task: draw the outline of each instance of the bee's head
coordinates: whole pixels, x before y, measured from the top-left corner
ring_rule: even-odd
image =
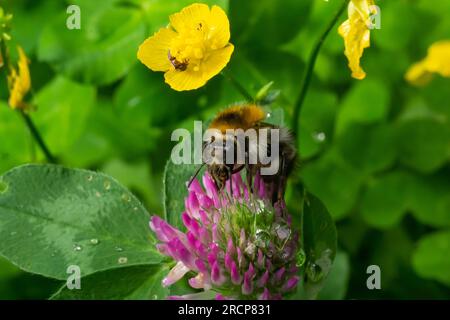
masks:
[[[210,164],[212,165],[208,166],[208,171],[213,178],[219,190],[223,189],[227,180],[231,178],[231,174],[233,169],[234,164]]]

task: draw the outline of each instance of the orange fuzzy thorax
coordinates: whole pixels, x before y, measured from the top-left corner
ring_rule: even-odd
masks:
[[[256,105],[246,105],[240,106],[231,107],[219,113],[211,123],[209,127],[211,129],[217,129],[224,133],[225,133],[227,129],[241,129],[246,130],[255,126],[259,122],[260,122],[266,118],[266,114],[262,108]]]

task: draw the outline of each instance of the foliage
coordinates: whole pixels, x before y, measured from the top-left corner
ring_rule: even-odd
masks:
[[[166,163],[175,142],[168,143],[173,128],[192,128],[193,120],[208,120],[220,109],[243,99],[230,83],[221,77],[214,78],[203,88],[190,92],[175,92],[164,83],[163,74],[149,72],[136,58],[137,47],[146,37],[167,24],[167,16],[193,2],[186,0],[123,0],[90,1],[17,0],[0,1],[0,5],[14,14],[10,46],[21,45],[31,59],[34,112],[32,116],[44,139],[64,167],[45,165],[19,165],[45,162],[45,157],[33,142],[19,115],[7,107],[7,88],[3,75],[0,82],[0,239],[0,294],[0,298],[46,298],[63,299],[96,298],[146,299],[163,298],[171,293],[158,285],[171,266],[155,249],[153,236],[148,226],[150,214],[165,216],[176,225],[183,207],[184,185],[194,168],[172,168]],[[368,77],[360,82],[351,78],[336,25],[325,42],[315,67],[312,82],[300,115],[299,168],[287,192],[288,207],[298,223],[321,224],[330,215],[336,224],[338,250],[332,271],[319,282],[323,290],[314,297],[327,299],[358,298],[450,298],[449,256],[450,240],[450,108],[450,79],[437,77],[426,87],[413,87],[404,81],[404,74],[412,64],[424,58],[428,47],[437,40],[450,39],[449,0],[429,1],[377,0],[382,12],[381,29],[371,31],[372,47],[365,50],[362,62]],[[235,53],[227,69],[253,96],[267,83],[275,81],[270,90],[281,90],[271,109],[284,111],[285,123],[290,123],[294,103],[300,90],[301,77],[314,44],[338,7],[341,1],[276,1],[209,0],[200,2],[219,5],[228,12]],[[84,290],[77,292],[64,289],[67,262],[82,265]],[[65,26],[67,5],[80,4],[82,17],[82,30],[68,30]],[[382,290],[368,290],[366,268],[372,264],[380,265],[382,273]],[[298,188],[300,180],[311,195],[304,199]],[[302,201],[321,208],[310,212],[302,206]],[[305,268],[311,265],[313,255],[306,250]],[[332,235],[331,243],[337,241],[333,230],[322,238]],[[302,235],[306,247],[311,235]],[[318,254],[324,248],[313,242]],[[110,278],[122,279],[112,286]],[[66,169],[78,166],[90,170]]]

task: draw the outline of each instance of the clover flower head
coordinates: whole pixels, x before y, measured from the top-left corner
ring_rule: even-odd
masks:
[[[24,51],[21,47],[18,47],[19,56],[18,69],[12,68],[8,76],[8,85],[10,93],[9,102],[10,107],[14,109],[19,108],[24,110],[27,106],[24,100],[26,94],[30,91],[31,87],[31,81],[29,67],[28,68],[29,61]]]
[[[165,72],[165,81],[175,90],[180,91],[196,89],[203,86],[209,80],[220,72],[228,63],[234,49],[233,45],[229,43],[230,37],[230,28],[227,15],[220,7],[214,6],[210,9],[208,5],[195,3],[170,16],[170,26],[161,29],[142,43],[138,51],[138,59],[149,68],[154,71],[160,71]]]
[[[428,54],[423,60],[419,62],[414,64],[407,72],[405,76],[406,80],[412,84],[418,86],[422,86],[428,84],[431,80],[434,74],[436,73],[444,77],[450,78],[450,40],[443,40],[432,44],[428,50]]]
[[[341,24],[338,30],[339,34],[343,37],[345,46],[345,54],[349,63],[349,67],[352,72],[352,77],[356,79],[361,80],[365,78],[366,74],[360,65],[360,61],[364,51],[366,48],[370,47],[370,36],[371,16],[374,5],[374,0],[350,0],[348,7],[348,19]]]
[[[173,299],[191,299],[204,297],[206,292],[212,293],[218,299],[279,299],[295,289],[299,280],[296,260],[298,248],[298,233],[293,230],[290,216],[287,212],[284,202],[280,201],[272,205],[266,193],[263,181],[258,175],[255,179],[253,193],[243,181],[239,173],[232,175],[232,189],[228,180],[224,191],[219,191],[210,175],[206,173],[203,177],[204,190],[196,179],[191,185],[185,203],[186,210],[182,215],[182,220],[187,231],[183,232],[170,225],[158,216],[152,216],[150,225],[160,242],[157,246],[160,252],[174,259],[177,263],[162,282],[165,287],[178,281],[187,274],[192,275],[189,280],[190,287],[204,290],[197,294],[173,297]]]

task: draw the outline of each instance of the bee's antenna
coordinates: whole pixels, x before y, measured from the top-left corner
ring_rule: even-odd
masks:
[[[201,169],[202,169],[205,164],[206,163],[204,163],[200,165],[193,176],[192,177],[187,186],[189,188],[192,183],[195,179],[199,173]]]

